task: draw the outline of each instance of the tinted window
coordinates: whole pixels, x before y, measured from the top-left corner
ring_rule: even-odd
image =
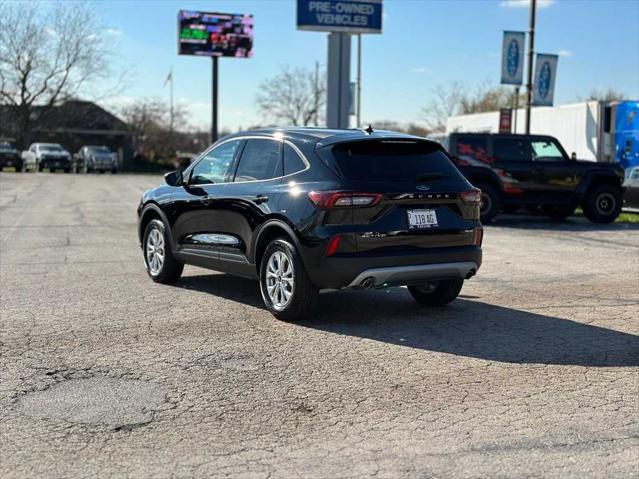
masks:
[[[526,161],[530,161],[529,142],[525,140],[513,138],[493,138],[493,155],[497,160],[504,161],[518,161],[522,162]]]
[[[323,160],[331,166],[331,161],[335,161],[339,169],[346,179],[368,181],[384,181],[409,182],[432,181],[443,178],[457,178],[461,179],[461,175],[445,154],[439,150],[439,146],[421,142],[391,141],[362,141],[337,145],[331,149],[324,149],[318,150]]]
[[[282,176],[282,169],[280,159],[280,153],[281,143],[278,141],[263,139],[256,139],[252,140],[248,140],[241,157],[235,177],[235,181],[245,181],[264,180]]]
[[[554,141],[541,140],[537,141],[532,141],[531,144],[532,152],[534,161],[548,161],[546,162],[555,161],[564,161],[565,159],[558,145]]]
[[[284,171],[284,175],[288,175],[305,169],[306,165],[295,150],[289,145],[285,143],[283,147],[283,155]]]
[[[489,162],[487,151],[487,137],[474,137],[470,136],[466,137],[461,137],[457,137],[457,156],[461,158],[465,157],[470,157],[477,160],[485,162]]]
[[[213,149],[194,166],[191,175],[190,184],[203,184],[228,182],[230,177],[234,157],[241,140],[234,140],[223,144]]]

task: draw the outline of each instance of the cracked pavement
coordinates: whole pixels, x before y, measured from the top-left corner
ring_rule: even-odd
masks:
[[[303,477],[638,477],[639,457],[639,225],[593,225],[577,217],[558,225],[541,218],[507,216],[485,229],[484,263],[477,277],[466,283],[459,299],[446,308],[426,309],[414,302],[403,287],[377,292],[342,292],[323,294],[314,316],[297,325],[278,321],[262,308],[257,283],[187,266],[182,281],[170,286],[152,283],[146,275],[137,241],[135,210],[143,190],[162,181],[157,175],[0,174],[0,477],[189,477],[194,476]]]

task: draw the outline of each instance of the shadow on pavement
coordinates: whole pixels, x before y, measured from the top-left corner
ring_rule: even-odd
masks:
[[[639,366],[639,336],[552,316],[543,315],[466,299],[458,299],[445,308],[426,308],[415,302],[405,288],[394,288],[385,291],[367,292],[342,292],[323,294],[312,316],[301,322],[297,326],[348,336],[364,338],[401,346],[507,363],[544,364],[605,367]],[[184,277],[175,286],[207,293],[264,309],[257,282],[220,274]]]

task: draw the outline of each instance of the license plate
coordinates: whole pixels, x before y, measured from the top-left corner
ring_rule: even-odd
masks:
[[[422,229],[436,227],[438,226],[436,211],[431,209],[420,209],[418,210],[407,210],[407,213],[409,229]]]

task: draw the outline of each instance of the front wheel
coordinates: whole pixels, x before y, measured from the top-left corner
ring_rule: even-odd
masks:
[[[418,286],[408,286],[408,290],[415,300],[427,306],[443,306],[453,301],[459,294],[462,288],[464,279],[455,279],[453,280],[443,280]]]
[[[584,215],[592,222],[597,223],[611,223],[618,217],[621,212],[622,204],[622,197],[620,189],[610,185],[603,184],[593,188],[586,197],[583,206]]]
[[[172,283],[177,281],[180,277],[184,268],[184,264],[178,261],[174,256],[171,250],[170,243],[164,225],[160,220],[154,219],[146,227],[143,239],[144,257],[147,272],[153,281],[161,283]]]
[[[290,242],[283,238],[279,238],[274,240],[267,246],[260,265],[260,289],[265,306],[278,319],[289,321],[294,321],[302,319],[310,312],[318,297],[320,291],[309,279],[297,250]]]

